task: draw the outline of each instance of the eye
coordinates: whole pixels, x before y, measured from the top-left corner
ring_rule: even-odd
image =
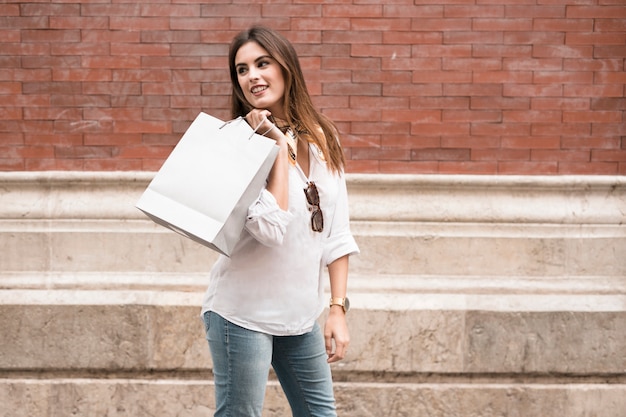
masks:
[[[260,68],[266,67],[270,65],[270,61],[268,60],[261,60],[263,61],[259,61],[257,66]]]
[[[240,67],[237,67],[236,71],[238,75],[242,75],[246,73],[247,71],[247,67],[243,66],[238,66]]]

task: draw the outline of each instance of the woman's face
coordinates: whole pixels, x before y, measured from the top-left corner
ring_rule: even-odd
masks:
[[[240,86],[246,99],[252,107],[259,109],[268,109],[275,117],[284,118],[283,105],[283,99],[285,91],[285,83],[281,67],[277,61],[270,57],[269,53],[257,43],[253,41],[249,41],[240,47],[235,56],[235,68]]]

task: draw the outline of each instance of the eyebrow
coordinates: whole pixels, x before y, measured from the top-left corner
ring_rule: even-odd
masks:
[[[270,56],[268,55],[262,55],[255,59],[254,62],[256,63],[264,59],[274,59]],[[239,63],[235,64],[235,66],[236,68],[241,66],[245,66],[248,64],[242,63]]]

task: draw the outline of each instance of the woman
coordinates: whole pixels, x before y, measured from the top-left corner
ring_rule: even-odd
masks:
[[[263,27],[253,27],[235,37],[230,47],[229,64],[232,86],[232,117],[242,116],[257,132],[275,140],[280,150],[266,183],[257,200],[249,209],[244,234],[229,258],[221,256],[212,269],[209,286],[205,295],[202,312],[214,367],[216,398],[216,416],[261,416],[269,368],[273,367],[290,404],[294,416],[336,416],[329,363],[341,360],[347,352],[349,337],[345,316],[349,305],[346,296],[349,255],[358,253],[358,248],[350,231],[346,186],[343,174],[344,158],[334,125],[315,109],[307,90],[298,58],[293,47],[281,34]],[[331,302],[325,297],[322,271],[327,266],[330,279]],[[330,309],[323,332],[316,321],[327,305]]]

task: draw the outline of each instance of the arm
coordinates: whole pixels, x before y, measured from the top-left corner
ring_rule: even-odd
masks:
[[[329,363],[336,362],[344,358],[350,341],[346,318],[346,315],[341,306],[333,305],[330,310],[324,329],[325,344]],[[331,297],[345,298],[347,293],[347,285],[349,258],[349,255],[344,255],[328,265],[330,279]],[[334,352],[333,349],[333,340],[334,342]]]

